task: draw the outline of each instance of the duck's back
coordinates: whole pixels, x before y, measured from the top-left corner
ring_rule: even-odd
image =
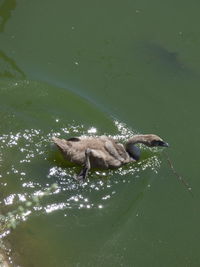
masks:
[[[65,140],[66,139],[53,138],[54,143],[57,145],[62,152],[65,158],[69,161],[79,165],[84,165],[86,157],[85,153],[87,149],[91,149],[90,159],[92,168],[101,168],[103,169],[120,167],[122,165],[130,161],[130,158],[128,154],[125,150],[123,145],[117,142],[113,139],[109,137],[103,136],[98,137],[75,137]]]

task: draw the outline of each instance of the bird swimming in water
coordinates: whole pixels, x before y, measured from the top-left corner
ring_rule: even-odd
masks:
[[[91,137],[74,137],[67,139],[62,139],[55,137],[52,138],[53,142],[57,145],[66,160],[72,163],[83,166],[83,167],[80,173],[77,177],[77,180],[83,181],[87,178],[88,173],[91,168],[105,169],[109,169],[118,168],[128,163],[139,161],[141,153],[139,147],[136,146],[136,144],[140,143],[145,145],[149,147],[169,147],[168,143],[164,142],[159,136],[152,134],[147,134],[143,135],[135,135],[128,140],[124,145],[110,137],[105,136]]]

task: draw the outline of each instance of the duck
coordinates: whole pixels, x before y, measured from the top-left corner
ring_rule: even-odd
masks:
[[[142,144],[148,147],[167,147],[170,145],[157,135],[153,134],[140,134],[136,135],[133,135],[124,145],[113,138],[108,136],[89,136],[73,137],[66,139],[61,139],[57,137],[52,138],[53,143],[57,146],[67,161],[73,163],[77,165],[82,166],[80,173],[75,178],[81,182],[83,182],[87,177],[90,169],[100,169],[104,170],[109,169],[115,169],[132,162],[136,162],[140,159],[141,151],[137,144]]]

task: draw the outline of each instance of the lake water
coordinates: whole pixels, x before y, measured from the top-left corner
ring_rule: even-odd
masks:
[[[168,266],[193,267],[200,266],[199,241],[200,236],[199,181],[199,128],[200,68],[199,53],[200,41],[199,26],[200,20],[199,15],[200,3],[196,1],[160,1],[156,0],[116,1],[74,1],[54,0],[32,1],[0,0],[0,186],[0,200],[2,219],[1,239],[12,266],[33,267],[70,267],[117,266],[153,267]],[[72,178],[80,169],[67,166],[59,152],[52,144],[51,137],[57,135],[65,138],[82,135],[97,135],[108,134],[123,142],[135,133],[155,133],[171,144],[167,151],[176,171],[182,175],[192,187],[193,197],[173,173],[162,149],[142,149],[142,159],[137,165],[129,165],[115,171],[90,172],[88,182],[81,186]]]

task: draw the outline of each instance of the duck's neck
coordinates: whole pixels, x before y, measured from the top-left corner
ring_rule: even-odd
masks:
[[[147,140],[147,135],[135,135],[127,141],[126,146],[127,147],[130,145],[134,145],[138,143],[141,143],[147,145],[148,141]]]
[[[135,144],[141,143],[147,145],[147,136],[145,135],[136,135],[134,136],[128,140],[126,144],[125,145],[126,150],[131,158],[136,159],[134,160],[139,160],[141,155],[141,152],[139,147],[135,146]]]

